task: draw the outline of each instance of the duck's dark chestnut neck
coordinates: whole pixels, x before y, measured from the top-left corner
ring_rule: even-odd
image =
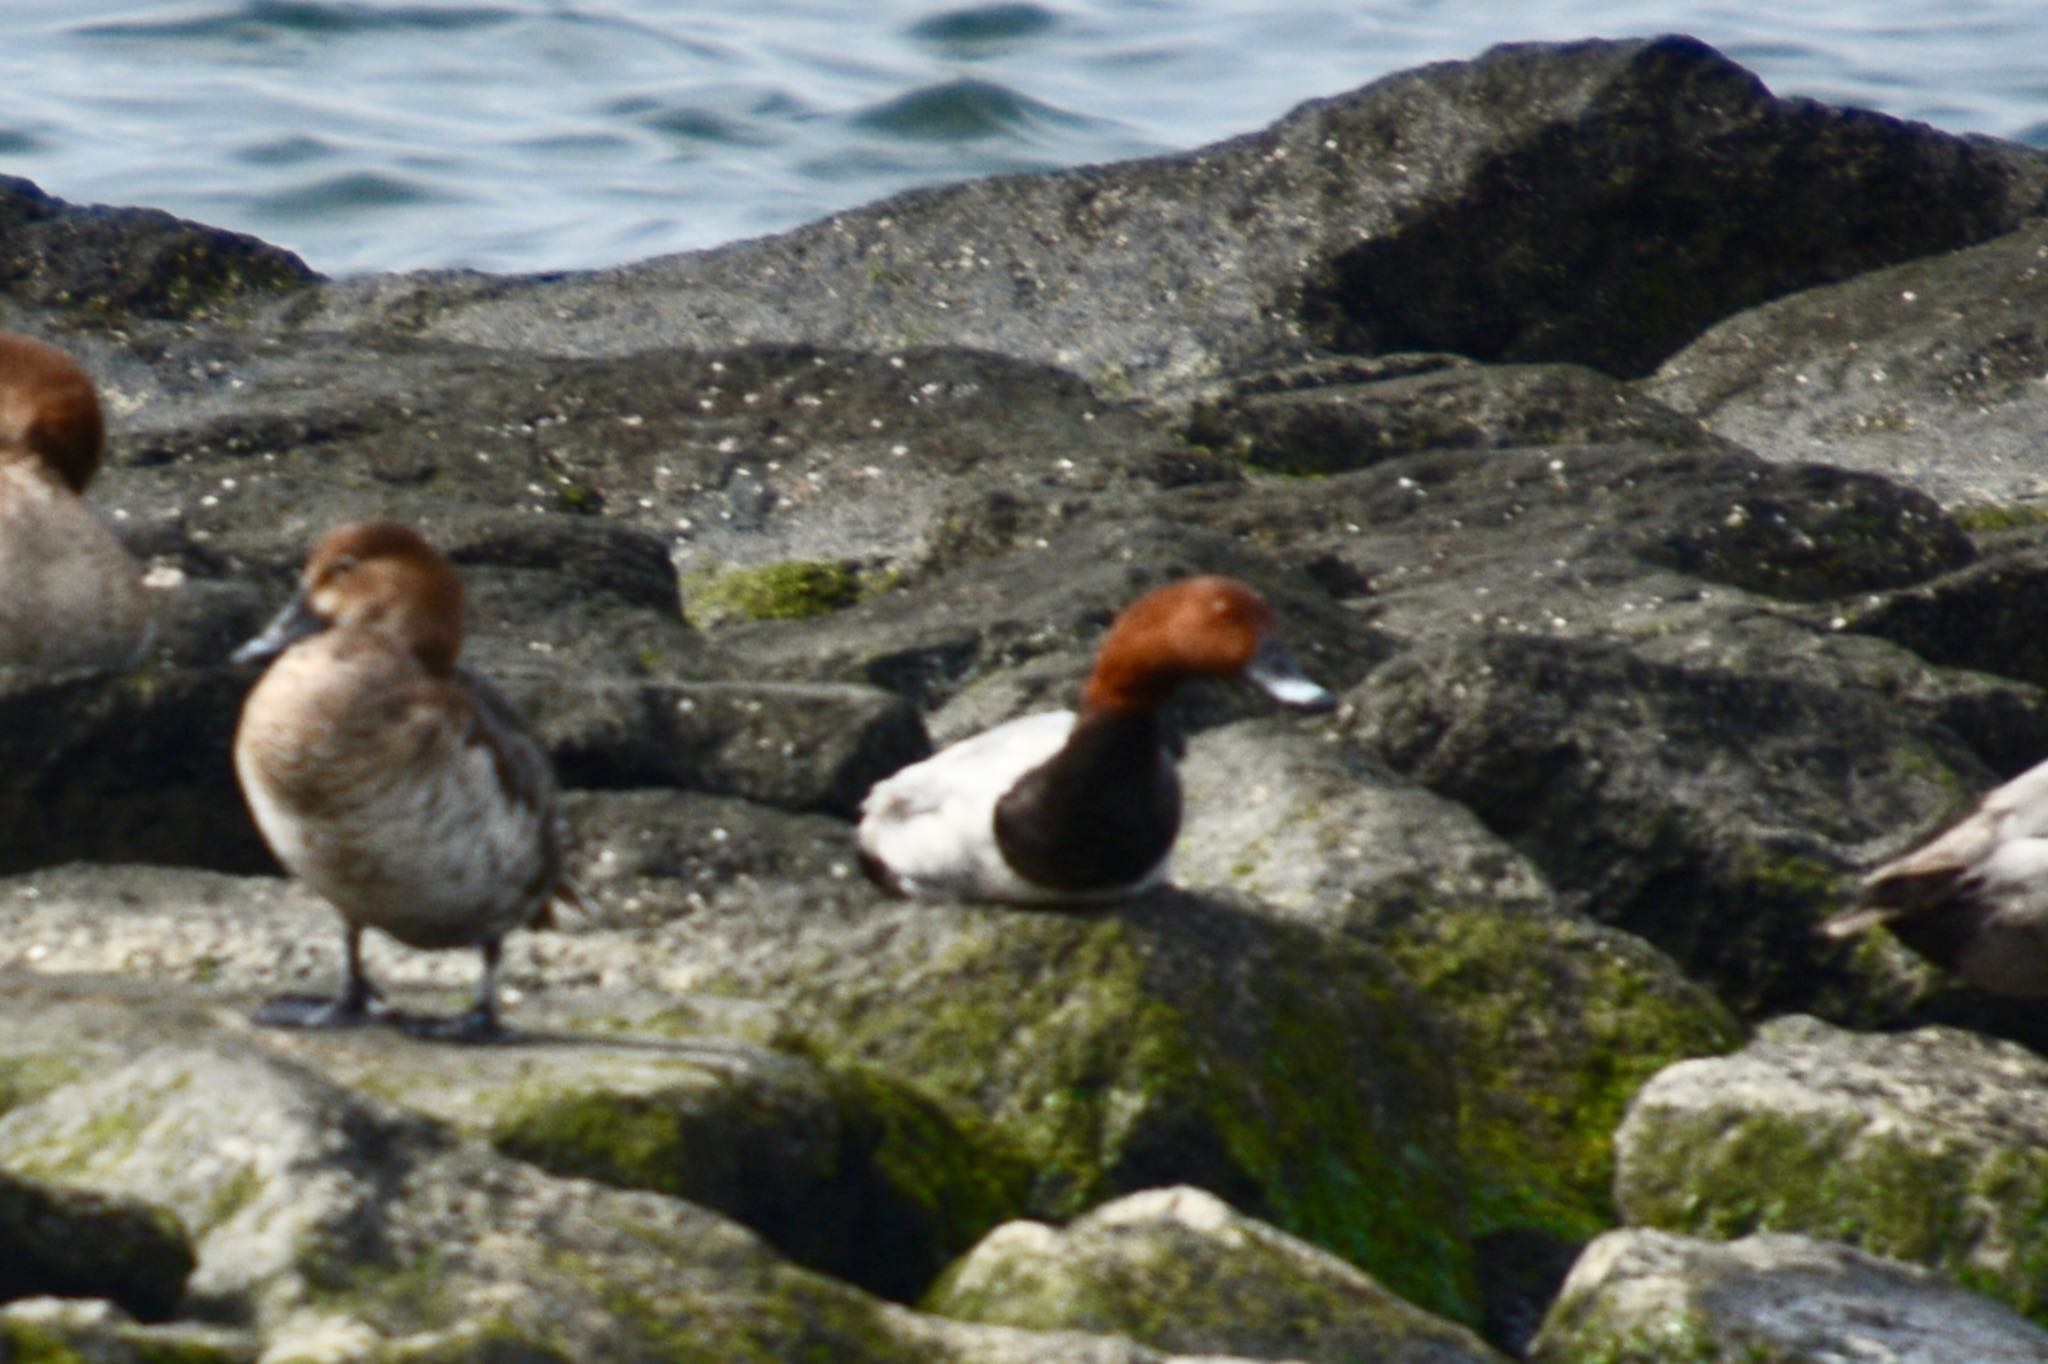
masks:
[[[1172,761],[1163,744],[1160,718],[1150,709],[1089,709],[1082,712],[1066,745],[1050,759],[1025,775],[997,804],[993,823],[998,847],[1013,870],[1035,885],[1070,893],[1108,890],[1140,881],[1168,854],[1178,833],[1181,814],[1180,788]]]

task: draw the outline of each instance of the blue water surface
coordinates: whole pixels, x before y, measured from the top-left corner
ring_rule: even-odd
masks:
[[[1312,0],[1105,0],[1101,3],[746,0],[7,0],[0,8],[0,172],[28,177],[66,200],[156,206],[289,246],[331,275],[449,265],[516,271],[602,266],[778,230],[910,186],[1183,149],[1260,127],[1295,105],[1426,61],[1470,57],[1497,41],[1690,32],[1715,44],[1782,92],[1871,107],[1943,127],[2048,143],[2048,5],[2037,0],[1664,4],[1610,0],[1319,2]]]

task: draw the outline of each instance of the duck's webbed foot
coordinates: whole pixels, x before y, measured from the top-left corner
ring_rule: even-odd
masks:
[[[325,997],[290,994],[274,997],[264,1002],[251,1015],[252,1021],[262,1026],[300,1030],[320,1030],[353,1027],[384,1021],[389,1015],[387,1008],[374,996],[358,998],[351,991],[337,997]]]
[[[493,936],[480,944],[483,969],[474,1005],[468,1012],[453,1016],[401,1016],[397,1021],[402,1029],[415,1038],[483,1044],[511,1041],[516,1035],[500,1022],[497,1009],[498,979],[502,958],[502,939]]]
[[[458,1015],[398,1015],[395,1019],[399,1027],[409,1035],[418,1039],[446,1041],[474,1044],[489,1044],[511,1041],[517,1035],[501,1023],[494,1012],[477,1008]]]
[[[366,977],[361,964],[361,929],[351,923],[345,927],[347,978],[341,994],[330,998],[292,994],[277,996],[263,1003],[252,1015],[252,1021],[263,1026],[302,1030],[315,1030],[353,1027],[386,1020],[392,1016],[380,990]]]

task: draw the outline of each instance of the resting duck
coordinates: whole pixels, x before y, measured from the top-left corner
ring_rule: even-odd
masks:
[[[2048,997],[2048,763],[2042,763],[1985,795],[1966,815],[1865,877],[1857,905],[1823,923],[1820,931],[1830,938],[1845,938],[1882,924],[1911,949],[1984,991],[2016,997]]]
[[[345,925],[346,983],[340,996],[327,1002],[288,996],[265,1005],[257,1021],[284,1027],[337,1027],[387,1013],[361,965],[362,930],[374,926],[408,946],[425,949],[475,946],[483,953],[483,973],[472,1010],[452,1020],[392,1015],[415,1034],[483,1041],[501,1035],[496,988],[503,940],[512,929],[552,924],[552,899],[574,893],[562,870],[563,831],[550,764],[499,692],[455,665],[462,640],[462,590],[454,569],[419,533],[398,523],[370,522],[341,526],[321,539],[302,570],[299,592],[262,633],[235,653],[234,662],[273,660],[244,705],[233,747],[236,770],[254,819],[281,863],[336,907]]]
[[[1174,758],[1165,741],[1159,710],[1177,686],[1196,677],[1243,677],[1289,707],[1314,710],[1334,706],[1335,697],[1305,677],[1273,633],[1274,614],[1253,588],[1230,578],[1204,575],[1170,584],[1135,601],[1113,623],[1082,691],[1080,710],[1027,715],[960,742],[877,783],[864,800],[857,838],[862,865],[875,882],[904,897],[1040,904],[1097,902],[1130,896],[1161,881],[1179,827],[1182,803]]]
[[[0,332],[0,664],[51,670],[120,667],[132,662],[147,644],[150,612],[138,565],[81,498],[104,456],[104,418],[92,381],[64,351],[25,336]]]

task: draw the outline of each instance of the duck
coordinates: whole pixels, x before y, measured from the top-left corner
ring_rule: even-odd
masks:
[[[959,900],[1026,905],[1084,905],[1130,898],[1162,882],[1180,825],[1182,805],[1175,756],[1162,726],[1161,707],[1183,682],[1204,677],[1244,679],[1289,708],[1315,712],[1335,706],[1335,696],[1308,678],[1275,632],[1275,614],[1256,590],[1232,577],[1205,575],[1178,580],[1139,597],[1113,620],[1081,691],[1078,709],[1029,714],[969,737],[876,783],[862,803],[856,834],[859,862],[869,878],[894,895],[919,900]]]
[[[497,1002],[503,943],[512,929],[552,927],[555,902],[581,903],[563,865],[566,833],[551,765],[502,692],[456,663],[463,641],[463,589],[453,565],[414,528],[390,520],[340,525],[320,538],[303,567],[296,594],[267,626],[232,655],[235,664],[268,663],[243,704],[233,744],[234,766],[251,815],[280,864],[339,911],[344,931],[345,979],[338,998],[286,996],[265,1003],[255,1021],[287,1028],[335,1028],[386,1017],[414,1035],[480,1042],[506,1037]],[[483,956],[473,1008],[457,1017],[414,1016],[391,1010],[363,970],[362,938],[371,927],[416,950],[475,947]]]
[[[0,585],[0,665],[47,671],[117,669],[133,663],[148,646],[151,612],[139,565],[82,497],[104,458],[105,420],[94,382],[74,359],[60,348],[24,335],[0,331]]]
[[[1882,926],[1913,951],[1985,992],[2020,998],[2048,998],[2048,762],[2043,762],[1984,795],[1974,806],[1902,854],[1865,875],[1855,903],[1819,926],[1824,937],[1843,940]]]

